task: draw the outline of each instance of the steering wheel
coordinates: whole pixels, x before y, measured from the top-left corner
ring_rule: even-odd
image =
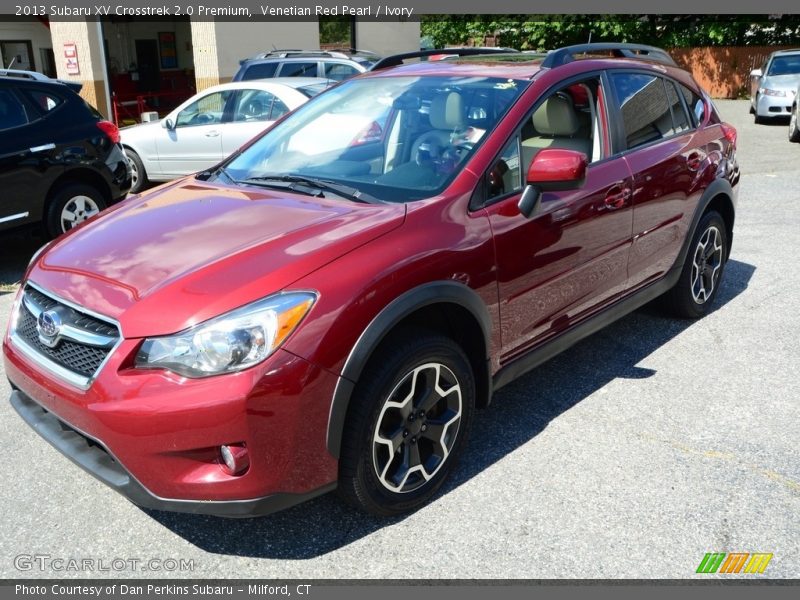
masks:
[[[192,117],[189,124],[195,125],[210,124],[215,121],[213,115],[206,113],[199,113]]]

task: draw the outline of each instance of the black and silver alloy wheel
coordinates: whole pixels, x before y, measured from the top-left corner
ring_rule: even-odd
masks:
[[[677,316],[687,318],[700,318],[709,312],[719,289],[727,258],[728,250],[727,231],[725,223],[717,211],[709,211],[701,219],[693,236],[677,283],[663,298],[664,305],[669,311]]]
[[[415,329],[390,335],[367,363],[349,404],[339,460],[339,493],[346,501],[360,509],[376,515],[390,516],[419,509],[436,493],[452,470],[467,441],[475,406],[475,378],[469,360],[460,346],[450,338],[430,331]]]
[[[377,476],[382,485],[392,492],[405,493],[416,490],[436,475],[446,460],[457,437],[462,410],[461,390],[455,375],[447,366],[439,363],[427,363],[412,370],[400,381],[384,403],[378,418],[373,438],[373,464]]]
[[[691,275],[691,292],[695,302],[699,304],[705,304],[714,293],[722,265],[724,253],[722,242],[722,234],[716,226],[710,226],[702,235],[695,249]]]

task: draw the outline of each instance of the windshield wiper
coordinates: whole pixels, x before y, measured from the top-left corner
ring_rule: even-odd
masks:
[[[379,200],[362,192],[356,188],[336,183],[332,181],[303,176],[291,175],[265,175],[253,177],[243,180],[244,183],[253,182],[265,182],[274,181],[299,184],[317,189],[323,192],[326,191],[331,192],[339,196],[356,202],[369,203],[371,204],[380,202]]]

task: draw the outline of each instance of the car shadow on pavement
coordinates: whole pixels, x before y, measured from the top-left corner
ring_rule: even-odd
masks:
[[[469,446],[459,465],[441,492],[440,496],[454,490],[542,432],[552,420],[616,378],[647,378],[655,373],[637,364],[695,322],[667,318],[651,304],[618,321],[497,392],[490,407],[478,413]],[[206,552],[238,556],[279,559],[308,559],[322,555],[354,542],[380,529],[402,521],[405,517],[377,518],[359,513],[339,501],[335,494],[329,494],[279,513],[260,518],[237,520],[145,510],[155,520]],[[716,311],[745,291],[755,270],[754,266],[730,259],[716,303]]]

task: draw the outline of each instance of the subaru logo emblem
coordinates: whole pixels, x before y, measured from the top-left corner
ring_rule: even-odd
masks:
[[[61,318],[55,310],[48,310],[39,314],[37,321],[37,329],[41,342],[52,348],[57,342],[57,337],[60,331],[62,324]]]

